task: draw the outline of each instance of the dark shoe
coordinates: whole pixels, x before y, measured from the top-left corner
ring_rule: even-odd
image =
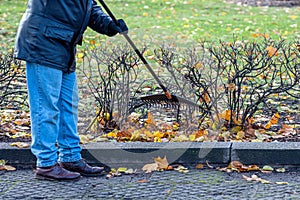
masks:
[[[105,175],[106,172],[105,171],[103,167],[93,167],[89,165],[82,159],[83,160],[81,160],[74,162],[62,162],[61,161],[60,166],[68,170],[73,172],[77,172],[84,176],[100,176]]]
[[[61,166],[57,164],[53,166],[48,168],[37,167],[36,170],[35,176],[37,179],[44,180],[76,180],[80,178],[80,173],[74,172],[69,171],[61,167]]]

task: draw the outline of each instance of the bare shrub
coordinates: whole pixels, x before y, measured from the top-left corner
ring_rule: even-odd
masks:
[[[299,89],[299,51],[294,44],[288,44],[283,41],[276,42],[270,39],[266,39],[259,43],[243,41],[235,41],[231,43],[221,42],[218,44],[202,44],[201,52],[197,52],[191,51],[189,58],[186,60],[187,76],[198,92],[195,93],[198,97],[200,101],[207,109],[206,113],[213,114],[212,111],[218,115],[210,116],[214,118],[221,116],[228,127],[239,126],[245,127],[252,122],[253,117],[256,112],[266,107],[276,112],[276,108],[272,108],[267,99],[271,99],[274,95],[278,96],[285,93],[293,95],[293,90]],[[224,102],[220,108],[219,103],[222,98]],[[228,117],[224,115],[226,110]]]
[[[19,109],[23,108],[24,109],[28,109],[28,104],[26,100],[27,98],[26,82],[25,67],[21,63],[21,61],[14,59],[12,54],[10,53],[6,55],[0,55],[0,107],[2,108]]]

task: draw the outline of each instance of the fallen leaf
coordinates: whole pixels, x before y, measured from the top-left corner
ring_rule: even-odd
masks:
[[[166,156],[163,158],[159,158],[161,157],[154,158],[155,163],[157,164],[159,169],[164,169],[164,170],[168,168],[169,164],[167,160]]]
[[[202,164],[197,164],[195,168],[198,169],[203,169],[204,167],[204,165]]]
[[[256,165],[250,165],[248,166],[244,165],[239,161],[233,161],[230,163],[229,164],[227,168],[228,169],[240,172],[258,171],[260,168]]]
[[[14,146],[20,148],[28,148],[29,146],[29,144],[24,142],[15,142],[10,144],[12,146]]]
[[[193,67],[199,70],[200,69],[204,66],[203,65],[200,61],[196,63]]]
[[[79,135],[80,139],[80,143],[83,144],[89,143],[90,141],[90,140],[87,135]]]
[[[6,161],[2,159],[1,161],[0,159],[0,171],[4,170],[5,171],[15,171],[16,169],[16,168],[9,165],[6,165]]]
[[[123,173],[128,170],[126,169],[128,168],[122,167],[121,167],[117,169],[118,172]]]
[[[239,140],[243,139],[245,136],[245,132],[243,131],[239,131],[236,136],[236,139]]]
[[[283,124],[282,127],[277,133],[282,135],[285,136],[287,135],[296,133],[296,129],[295,131],[294,128],[292,126],[285,124]]]
[[[269,181],[258,177],[258,176],[254,174],[250,177],[244,175],[241,177],[245,180],[250,181],[255,181],[260,182],[266,184],[272,183]]]
[[[180,165],[181,166],[179,166],[173,170],[183,173],[188,173],[189,172],[188,168],[185,167]]]
[[[154,115],[149,111],[148,112],[148,117],[146,121],[144,122],[148,125],[155,125],[156,123],[154,119]]]
[[[276,172],[283,173],[286,171],[285,168],[279,168],[275,170]]]
[[[144,183],[148,182],[148,180],[142,179],[141,180],[137,180],[138,183]]]
[[[242,167],[244,165],[239,161],[231,161],[228,166],[227,168],[232,169],[236,168],[237,169]]]
[[[271,46],[267,47],[266,49],[268,53],[269,58],[270,57],[277,56],[280,54],[278,54],[278,50],[275,48]]]
[[[131,175],[129,174],[135,174],[137,171],[137,169],[133,170],[135,169],[130,168],[128,169],[123,173]]]
[[[208,163],[208,161],[206,161],[207,166],[212,169],[215,168],[213,166]]]
[[[142,170],[146,172],[144,173],[150,173],[154,171],[156,171],[160,168],[158,168],[158,164],[156,163],[150,163],[152,164],[147,164],[143,166]]]
[[[12,166],[8,165],[4,165],[4,169],[8,171],[16,171],[16,168]]]
[[[265,171],[273,171],[274,169],[270,166],[266,165],[264,166],[263,166],[262,170]]]
[[[2,159],[1,161],[0,159],[0,166],[4,166],[6,163],[6,161]]]
[[[275,182],[275,184],[282,185],[288,185],[290,183],[286,182]]]

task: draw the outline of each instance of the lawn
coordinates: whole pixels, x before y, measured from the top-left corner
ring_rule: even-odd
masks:
[[[200,40],[210,40],[215,41],[220,40],[224,40],[228,41],[233,40],[233,36],[248,40],[255,39],[258,34],[266,34],[275,39],[281,37],[286,39],[299,41],[300,37],[300,28],[299,30],[300,19],[299,15],[300,7],[289,8],[275,7],[260,7],[240,6],[233,4],[227,3],[223,0],[190,0],[186,1],[176,0],[147,0],[139,1],[135,0],[125,1],[121,1],[105,0],[108,5],[117,18],[123,18],[128,24],[132,38],[137,41],[143,41],[150,38],[155,42],[165,40],[173,40],[179,43],[189,44],[188,41],[194,43]],[[1,48],[6,50],[13,47],[14,40],[17,27],[22,14],[25,10],[27,1],[23,0],[16,1],[8,0],[0,0],[0,32]],[[104,40],[106,36],[99,36],[88,29],[85,36],[87,39],[99,37]]]

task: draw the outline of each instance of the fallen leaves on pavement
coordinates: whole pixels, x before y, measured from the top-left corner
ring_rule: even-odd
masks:
[[[28,148],[30,145],[28,143],[22,142],[14,142],[9,145],[12,146],[20,148]]]
[[[166,155],[164,158],[158,157],[154,158],[154,163],[147,164],[143,166],[142,170],[146,172],[144,173],[150,173],[154,171],[167,170],[169,166],[169,164],[167,160]]]
[[[6,161],[4,160],[0,160],[0,171],[14,171],[17,169],[15,167],[8,165],[6,165]]]
[[[256,165],[245,165],[243,164],[239,161],[233,161],[229,163],[227,167],[221,168],[219,167],[215,168],[219,171],[230,173],[235,171],[239,173],[257,171],[257,172],[266,173],[271,173],[274,171],[274,168],[268,165],[265,165],[261,168]],[[255,174],[251,175],[250,177],[243,174],[242,173],[242,178],[243,180],[260,182],[261,183],[265,184],[269,184],[273,183],[271,181],[260,178]],[[275,169],[275,171],[279,173],[283,173],[285,172],[285,168],[277,168],[279,169]],[[288,182],[273,182],[276,184],[288,184]]]
[[[244,180],[251,181],[255,181],[260,182],[266,184],[272,183],[269,181],[258,177],[258,176],[254,174],[250,177],[243,175],[242,176]]]

